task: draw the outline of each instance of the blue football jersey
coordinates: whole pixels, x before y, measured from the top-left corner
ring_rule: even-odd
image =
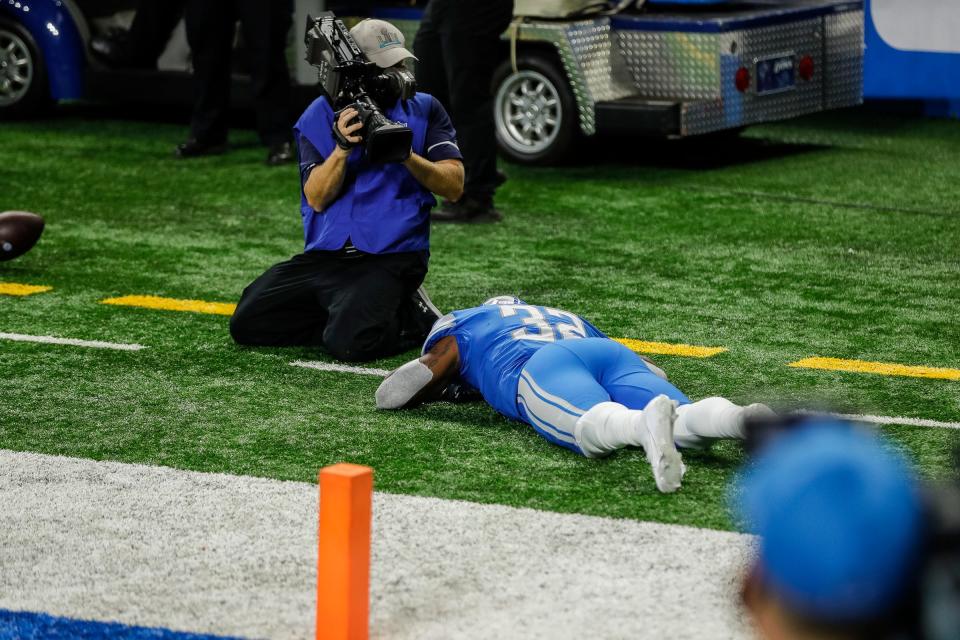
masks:
[[[607,338],[604,334],[586,320],[573,313],[553,308],[523,304],[496,304],[455,311],[437,320],[423,347],[424,354],[441,338],[453,335],[457,341],[460,358],[460,375],[463,380],[480,391],[486,401],[498,411],[509,418],[521,420],[517,405],[518,382],[521,370],[532,355],[544,346],[558,340],[592,337]]]

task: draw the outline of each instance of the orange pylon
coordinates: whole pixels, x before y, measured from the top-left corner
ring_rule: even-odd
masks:
[[[367,640],[369,631],[369,583],[373,469],[365,466],[342,463],[323,468],[319,473],[320,489],[316,640]]]

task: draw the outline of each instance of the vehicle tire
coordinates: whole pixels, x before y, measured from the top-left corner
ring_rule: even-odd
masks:
[[[580,132],[576,102],[565,75],[546,54],[527,53],[517,57],[517,72],[513,71],[512,64],[508,60],[497,69],[493,81],[495,126],[499,149],[510,160],[525,164],[554,164],[561,160],[578,137]]]
[[[25,29],[11,21],[0,18],[0,117],[5,118],[26,116],[35,114],[49,103],[49,96],[43,60],[35,41]]]

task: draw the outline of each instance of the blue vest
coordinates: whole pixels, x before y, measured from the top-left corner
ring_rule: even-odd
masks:
[[[436,203],[432,194],[418,182],[402,163],[370,164],[359,147],[352,150],[348,158],[345,178],[340,194],[321,214],[313,210],[301,190],[301,205],[306,251],[339,250],[350,239],[359,250],[374,254],[427,250],[429,246],[429,211]],[[323,157],[329,157],[336,144],[332,132],[334,113],[324,97],[320,97],[307,108],[293,128],[296,133],[307,138]],[[417,92],[413,98],[398,103],[384,115],[392,120],[406,123],[413,132],[413,152],[423,156],[432,98],[427,94]]]

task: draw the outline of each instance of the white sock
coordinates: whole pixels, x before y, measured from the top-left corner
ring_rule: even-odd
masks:
[[[586,457],[602,457],[627,446],[644,446],[649,433],[643,426],[643,412],[629,409],[622,404],[611,402],[604,402],[594,406],[579,418],[574,429],[575,440]]]
[[[682,405],[677,408],[677,419],[674,425],[674,438],[677,445],[682,447],[701,448],[718,439],[744,439],[744,407],[741,407],[722,397],[711,397],[686,405]]]

